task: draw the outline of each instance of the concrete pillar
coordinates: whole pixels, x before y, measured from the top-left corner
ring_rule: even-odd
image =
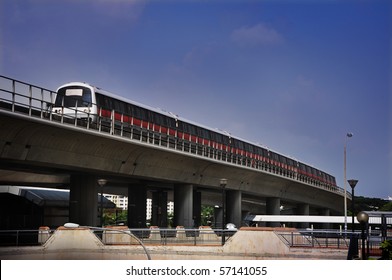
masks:
[[[146,218],[147,190],[145,186],[141,185],[132,185],[128,187],[128,228],[146,228]]]
[[[242,224],[242,192],[238,190],[227,190],[226,193],[226,223],[231,223],[235,224],[237,228],[240,228]]]
[[[319,215],[322,216],[330,216],[330,209],[326,208],[322,208],[324,209],[319,209]],[[331,229],[331,224],[329,223],[322,223],[321,226],[322,229]]]
[[[223,208],[221,207],[215,207],[214,210],[214,227],[220,229],[222,228],[222,222]]]
[[[266,209],[267,215],[280,215],[280,198],[274,197],[270,197],[266,199]],[[282,225],[278,222],[269,222],[268,221],[267,226],[272,227],[279,227]]]
[[[183,226],[186,228],[193,228],[194,224],[193,217],[193,185],[189,184],[179,184],[174,186],[174,226]]]
[[[167,192],[159,191],[152,193],[152,210],[151,225],[153,226],[157,226],[161,228],[167,227],[168,226],[167,217]]]
[[[309,216],[310,210],[309,204],[297,204],[296,213],[296,215],[302,215]],[[296,227],[304,229],[305,228],[309,228],[310,226],[308,222],[305,222],[301,223],[297,223]]]
[[[79,174],[77,175],[71,175],[70,179],[69,214],[69,222],[76,223],[80,225],[87,226],[98,226],[98,188],[97,177],[92,175],[83,175]]]
[[[200,226],[201,226],[201,192],[194,190],[193,197],[193,213],[194,227],[197,228]]]

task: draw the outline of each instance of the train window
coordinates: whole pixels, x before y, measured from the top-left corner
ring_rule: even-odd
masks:
[[[199,127],[195,127],[197,134],[198,137],[203,137],[203,130],[202,132],[203,129]]]
[[[102,107],[103,107],[107,109],[113,108],[112,107],[111,100],[106,96],[103,96],[103,100]]]
[[[230,138],[228,136],[224,135],[222,135],[222,143],[226,145],[229,145],[230,143]]]
[[[222,143],[223,142],[222,135],[218,133],[213,133],[213,140],[218,143]]]
[[[157,113],[152,113],[153,118],[153,122],[158,125],[163,125],[164,123],[163,116]]]
[[[252,153],[253,153],[253,149],[254,150],[252,145],[247,143],[244,143],[245,151]]]
[[[142,115],[141,108],[140,108],[136,106],[135,105],[133,109],[134,109],[133,113],[134,111],[134,116],[139,119],[143,118],[142,117]]]
[[[278,161],[279,161],[279,155],[273,152],[271,152],[271,156],[273,160]]]
[[[113,105],[113,109],[117,112],[124,113],[125,109],[124,103],[121,101],[114,99],[112,99],[112,102],[114,106]]]
[[[283,164],[287,164],[287,162],[286,157],[282,156],[280,156],[280,162],[285,163]]]
[[[130,104],[126,104],[125,109],[125,114],[129,115],[133,115],[132,110],[132,105]]]
[[[210,135],[208,134],[210,134],[208,130],[203,128],[198,127],[198,136],[204,139],[210,139]]]
[[[210,131],[205,129],[203,131],[203,136],[204,134],[203,138],[209,140],[210,140],[211,136],[210,138]]]
[[[176,129],[178,125],[178,121],[177,123],[176,120],[170,117],[167,117],[167,123],[168,127],[175,129]]]
[[[244,148],[244,144],[243,142],[236,139],[233,139],[233,146],[236,148],[243,150]]]
[[[72,87],[67,87],[59,89],[59,90],[56,97],[55,103],[55,107],[59,107],[63,105],[66,107],[75,107],[76,105],[80,107],[84,106],[88,106],[93,103],[92,102],[92,97],[91,90],[88,88],[76,86],[70,86]]]
[[[184,125],[182,121],[178,121],[177,124],[178,124],[178,128],[180,131],[184,131]]]
[[[103,102],[104,104],[104,99],[102,95],[100,94],[96,94],[96,101],[98,106],[102,106]]]
[[[192,135],[196,135],[196,127],[190,124],[184,123],[184,131]]]

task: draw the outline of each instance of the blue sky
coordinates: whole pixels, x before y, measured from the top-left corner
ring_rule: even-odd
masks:
[[[348,131],[355,135],[347,141],[347,177],[359,179],[355,194],[383,198],[392,196],[391,67],[392,2],[387,0],[340,1],[334,0],[272,1],[209,1],[63,0],[1,0],[0,5],[0,74],[52,89],[71,81],[86,81],[112,92],[145,104],[171,111],[183,117],[214,128],[220,128],[242,138],[258,143],[315,166],[335,176],[339,185],[343,187],[343,151]]]

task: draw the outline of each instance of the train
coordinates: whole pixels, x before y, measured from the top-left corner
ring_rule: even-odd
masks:
[[[188,151],[251,167],[271,172],[316,185],[333,189],[337,188],[335,177],[314,167],[260,145],[242,139],[224,131],[210,128],[188,120],[170,112],[148,106],[119,96],[84,82],[73,82],[62,85],[57,89],[55,101],[51,109],[53,114],[73,119],[86,120],[93,125],[98,125],[100,129],[105,123],[107,127],[121,127],[121,133],[128,131],[132,135],[138,139],[147,138],[151,135],[160,141],[175,147],[180,146]]]

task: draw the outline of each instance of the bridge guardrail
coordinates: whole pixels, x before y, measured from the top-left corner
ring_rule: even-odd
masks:
[[[95,115],[88,113],[86,119],[81,119],[76,116],[87,114],[76,108],[66,108],[75,113],[65,115],[52,112],[51,107],[54,103],[56,92],[9,78],[4,76],[0,76],[0,110],[9,111],[13,113],[20,114],[48,121],[69,125],[83,129],[91,130],[127,139],[131,141],[144,143],[198,156],[252,169],[275,175],[282,176],[297,181],[308,184],[314,187],[342,195],[344,195],[344,189],[336,186],[331,186],[305,177],[299,176],[294,172],[283,169],[272,165],[272,164],[246,157],[246,155],[240,155],[232,153],[199,143],[195,143],[186,139],[179,139],[164,133],[147,129],[141,125],[135,125],[119,121],[115,121],[114,115],[118,114],[113,110],[110,117]],[[351,199],[351,193],[347,192],[347,196]],[[92,122],[93,118],[99,121]],[[124,115],[122,113],[121,121]]]

